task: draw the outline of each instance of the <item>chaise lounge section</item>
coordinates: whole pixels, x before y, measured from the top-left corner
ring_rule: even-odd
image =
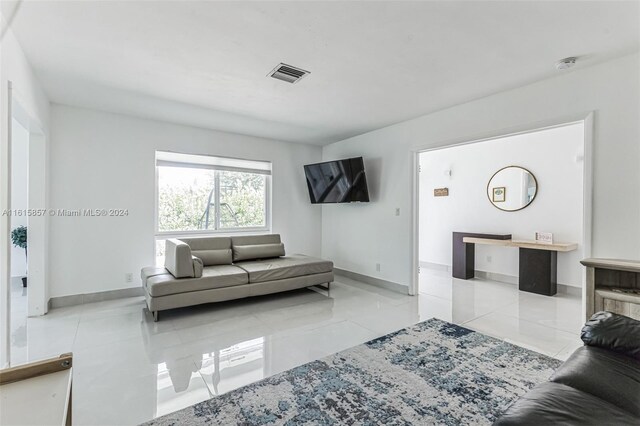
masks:
[[[231,300],[292,290],[317,285],[327,284],[327,289],[334,278],[332,262],[300,254],[285,256],[285,249],[279,234],[231,237],[211,237],[167,240],[165,250],[165,267],[146,267],[141,270],[142,283],[148,308],[153,314],[155,322],[159,320],[159,311],[208,303]]]

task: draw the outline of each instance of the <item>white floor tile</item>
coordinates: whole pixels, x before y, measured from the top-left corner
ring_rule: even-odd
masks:
[[[382,335],[353,322],[347,320],[331,324],[308,331],[303,331],[293,334],[277,332],[270,335],[266,344],[268,349],[266,375],[271,375],[327,356],[373,339]]]
[[[567,345],[575,340],[576,335],[553,328],[543,326],[534,322],[497,313],[491,313],[465,323],[464,326],[487,335],[503,339],[508,342],[532,349],[550,356],[554,356]]]
[[[134,425],[210,398],[211,394],[192,360],[188,358],[158,365],[155,373],[139,377],[132,377],[128,374],[115,374],[103,376],[98,384],[84,385],[74,377],[73,421],[77,425]]]
[[[139,312],[133,312],[111,317],[103,317],[86,320],[81,320],[78,326],[76,338],[74,344],[74,350],[84,349],[90,347],[107,345],[134,337],[140,337],[142,333],[141,323],[147,322],[143,310]]]
[[[584,343],[576,336],[572,341],[556,354],[553,356],[556,358],[565,361],[575,350],[584,345]]]
[[[330,291],[308,289],[242,300],[172,310],[161,313],[159,322],[154,322],[142,298],[136,297],[57,309],[42,317],[25,318],[18,310],[12,323],[12,353],[17,359],[32,360],[74,351],[74,424],[119,425],[137,424],[221,394],[269,376],[357,345],[385,334],[433,317],[466,326],[496,337],[560,358],[566,358],[579,344],[578,332],[580,323],[573,313],[580,311],[581,301],[564,296],[551,298],[521,293],[512,285],[476,279],[466,281],[453,279],[446,273],[421,274],[420,294],[414,298],[338,276]]]
[[[521,292],[517,301],[495,311],[516,318],[521,318],[542,325],[573,333],[579,333],[584,323],[582,315],[582,306],[573,299],[563,295],[557,295],[553,297]]]

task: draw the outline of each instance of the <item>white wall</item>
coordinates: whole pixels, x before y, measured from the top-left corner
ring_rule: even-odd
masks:
[[[154,228],[155,150],[167,150],[197,154],[206,154],[272,161],[272,231],[281,234],[288,253],[320,254],[321,210],[309,202],[302,165],[321,160],[321,147],[250,137],[59,105],[52,107],[51,180],[51,207],[57,209],[109,208],[129,209],[129,216],[112,218],[98,217],[52,217],[50,227],[50,277],[52,297],[96,292],[139,286],[139,271],[143,266],[154,265]],[[124,277],[127,272],[134,272],[134,284],[125,283]]]
[[[16,120],[12,118],[11,151],[11,210],[26,210],[28,207],[28,172],[29,150],[29,131]],[[21,277],[26,275],[26,270],[27,266],[24,249],[16,247],[12,243],[11,248],[11,277]],[[12,230],[20,226],[28,226],[28,217],[25,215],[13,215],[10,220],[10,228]]]
[[[452,232],[467,232],[512,234],[513,239],[533,240],[535,231],[554,233],[554,241],[580,243],[577,251],[558,254],[558,283],[581,287],[582,281],[582,268],[579,262],[582,258],[583,210],[583,161],[575,158],[583,156],[584,131],[582,122],[562,127],[421,153],[420,158],[420,261],[451,266],[452,256]],[[509,212],[500,210],[492,205],[487,196],[487,183],[496,171],[511,164],[527,168],[537,179],[538,191],[533,202],[523,210]],[[476,245],[476,270],[518,277],[518,249],[480,245]],[[449,187],[449,197],[434,197],[433,188]],[[504,208],[511,199],[519,203],[521,199],[507,189],[505,202],[499,205]],[[451,176],[445,174],[445,170],[451,170]]]
[[[639,54],[634,54],[591,67],[569,71],[554,78],[490,96],[326,146],[322,158],[326,160],[364,155],[368,179],[371,184],[372,202],[368,204],[323,206],[322,255],[333,260],[337,267],[407,285],[411,282],[411,201],[410,150],[447,145],[452,141],[471,140],[487,134],[508,133],[511,128],[594,111],[594,169],[593,256],[640,259],[640,174],[640,77]],[[381,262],[381,271],[376,273],[375,262]],[[395,208],[401,208],[401,216],[395,216]]]

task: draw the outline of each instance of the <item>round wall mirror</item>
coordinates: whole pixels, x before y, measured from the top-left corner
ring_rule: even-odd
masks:
[[[537,182],[535,176],[528,170],[524,168],[516,166],[508,166],[497,171],[490,179],[487,186],[487,195],[491,203],[500,210],[507,211],[518,211],[528,206],[535,198],[537,194]]]

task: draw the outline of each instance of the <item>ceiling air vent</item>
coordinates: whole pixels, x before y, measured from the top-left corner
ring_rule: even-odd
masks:
[[[286,82],[295,84],[311,72],[285,64],[281,63],[273,69],[268,75],[273,78],[281,80]]]

